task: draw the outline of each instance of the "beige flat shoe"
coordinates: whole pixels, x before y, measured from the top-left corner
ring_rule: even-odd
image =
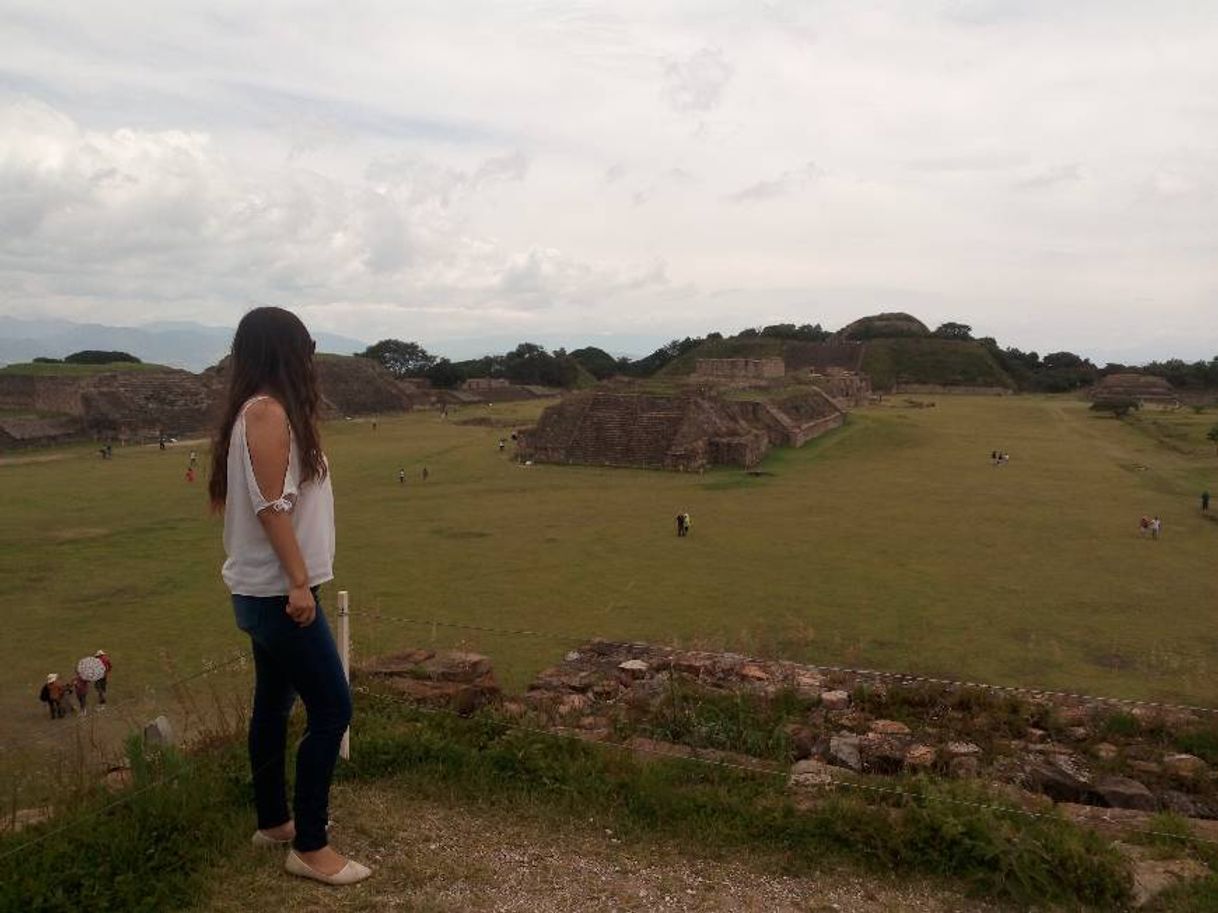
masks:
[[[370,869],[350,859],[340,871],[332,875],[328,875],[312,868],[297,855],[294,850],[290,850],[285,861],[285,869],[291,874],[311,879],[328,885],[339,886],[354,884],[367,878],[372,874]]]
[[[251,839],[251,844],[255,847],[261,848],[280,847],[289,844],[292,838],[279,839],[271,837],[261,830],[256,830]]]

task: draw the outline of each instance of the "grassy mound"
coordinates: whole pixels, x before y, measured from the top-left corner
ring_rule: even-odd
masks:
[[[875,339],[868,342],[863,360],[863,369],[870,377],[875,389],[890,389],[897,382],[951,386],[994,386],[1014,389],[1014,382],[980,343],[969,340],[954,340],[931,337],[919,338],[901,338]]]

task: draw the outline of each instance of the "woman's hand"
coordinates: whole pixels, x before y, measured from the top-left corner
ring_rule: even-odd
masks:
[[[287,605],[285,611],[299,626],[304,627],[310,625],[316,617],[316,602],[312,591],[306,586],[294,586],[289,591]]]

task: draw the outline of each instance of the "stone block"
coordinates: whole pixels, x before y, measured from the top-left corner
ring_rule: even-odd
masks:
[[[797,788],[813,788],[833,785],[834,780],[833,767],[815,759],[805,759],[797,762],[791,769],[788,785]]]
[[[937,754],[936,750],[932,747],[920,744],[915,744],[907,749],[904,756],[904,764],[907,769],[924,770],[932,767],[936,760]]]
[[[839,690],[821,692],[820,698],[822,706],[829,710],[844,710],[848,708],[850,704],[850,696],[848,692]]]
[[[619,672],[623,681],[628,682],[641,679],[646,677],[650,670],[650,665],[645,661],[638,659],[631,659],[620,663],[618,667]]]
[[[1194,780],[1200,778],[1208,769],[1206,763],[1201,759],[1191,754],[1179,753],[1164,756],[1162,764],[1165,772],[1172,777],[1183,780]]]
[[[470,683],[477,681],[491,671],[491,665],[488,657],[475,653],[456,651],[441,651],[420,664],[421,671],[430,678],[438,681]]]
[[[860,741],[857,736],[849,735],[838,735],[830,738],[827,755],[827,759],[830,764],[857,772],[862,771],[862,761],[860,751]]]
[[[909,726],[901,722],[890,720],[882,719],[873,721],[869,727],[871,732],[883,735],[900,736],[905,736],[910,735],[911,731]]]
[[[174,744],[174,732],[170,722],[166,716],[160,715],[146,725],[143,732],[144,744],[150,746],[170,746]]]
[[[974,743],[963,741],[952,741],[947,743],[944,750],[947,755],[952,758],[965,757],[979,757],[982,753],[982,749]]]
[[[1153,812],[1158,810],[1158,803],[1154,795],[1141,783],[1130,778],[1118,776],[1106,776],[1097,779],[1093,785],[1094,794],[1106,807],[1130,809]]]
[[[760,666],[754,663],[745,663],[737,672],[740,678],[751,681],[762,682],[768,681],[771,677],[769,673]]]

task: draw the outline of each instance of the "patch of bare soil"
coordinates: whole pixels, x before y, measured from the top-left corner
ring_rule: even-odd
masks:
[[[403,913],[622,913],[626,911],[687,911],[695,913],[996,913],[1008,910],[936,885],[839,870],[808,876],[782,875],[778,860],[746,854],[700,856],[672,842],[630,842],[590,821],[557,821],[549,816],[413,799],[386,785],[337,788],[334,795],[335,845],[374,868],[373,877],[357,887],[330,889],[282,873],[282,852],[248,849],[211,879],[214,895],[194,913],[235,913],[253,909],[295,911],[399,911]]]

